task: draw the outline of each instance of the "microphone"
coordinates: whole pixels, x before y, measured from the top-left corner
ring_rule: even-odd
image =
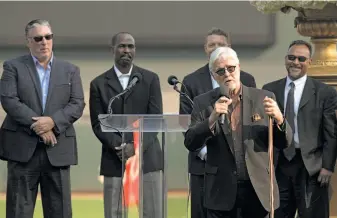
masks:
[[[174,86],[179,83],[180,83],[178,80],[176,76],[172,75],[168,77],[168,83],[173,86]]]
[[[113,97],[109,100],[108,109],[107,107],[108,114],[112,114],[112,110],[111,106],[114,100],[117,99],[131,90],[132,87],[136,85],[136,84],[142,80],[142,74],[138,73],[136,73],[132,75],[131,80],[126,88],[122,92],[117,95]]]
[[[221,96],[225,96],[226,97],[229,99],[230,99],[229,94],[230,91],[228,86],[224,85],[220,85],[220,92]],[[225,121],[225,116],[226,118],[225,114],[221,114],[220,117],[220,124],[223,125]],[[229,123],[229,118],[228,121]]]
[[[187,98],[189,102],[192,106],[192,108],[194,104],[192,99],[184,92],[180,91],[177,86],[177,84],[181,84],[186,90],[186,88],[183,83],[182,83],[178,80],[176,76],[172,75],[168,77],[168,80],[167,80],[170,85],[172,85],[174,90],[178,92],[181,96],[183,96]]]
[[[141,81],[142,79],[142,75],[139,73],[134,73],[136,74],[132,75],[131,81],[130,81],[128,86],[127,87],[124,91],[127,90],[129,91],[135,84],[136,86],[136,83]]]

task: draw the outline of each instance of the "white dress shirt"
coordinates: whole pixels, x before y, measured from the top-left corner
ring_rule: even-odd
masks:
[[[128,73],[127,74],[123,74],[116,66],[117,65],[114,65],[114,69],[119,80],[121,85],[123,88],[123,90],[125,90],[128,84],[130,76],[131,76],[131,71],[132,73],[133,64],[131,67]]]
[[[198,154],[199,158],[203,160],[206,160],[207,150],[207,146],[205,145],[200,151]],[[218,88],[219,86],[219,85],[211,73],[210,71],[212,84],[213,89]]]
[[[298,131],[297,118],[299,106],[302,96],[305,84],[307,79],[307,75],[306,75],[302,77],[294,81],[293,82],[288,76],[287,79],[286,84],[284,92],[284,111],[286,111],[286,109],[288,93],[291,87],[290,88],[290,83],[292,82],[295,84],[294,97],[294,111],[295,115],[294,120],[295,129],[294,132],[294,136],[295,148],[300,148]]]

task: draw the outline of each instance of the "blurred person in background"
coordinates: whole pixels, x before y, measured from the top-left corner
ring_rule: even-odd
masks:
[[[133,137],[133,133],[124,133],[124,141],[122,142],[121,134],[109,132],[102,132],[98,116],[100,114],[107,114],[108,110],[109,100],[127,88],[134,75],[141,74],[141,79],[129,92],[113,102],[111,106],[113,115],[120,114],[163,114],[163,109],[162,98],[159,78],[157,74],[143,68],[139,67],[133,63],[136,50],[136,46],[134,38],[130,33],[124,32],[116,33],[112,38],[112,49],[114,60],[112,68],[96,77],[90,84],[90,115],[93,132],[102,144],[102,150],[100,170],[100,174],[104,176],[103,182],[104,190],[104,213],[105,218],[122,218],[122,198],[123,178],[126,160],[135,154]],[[162,216],[161,180],[160,173],[163,167],[161,148],[157,137],[157,133],[144,133],[143,146],[143,195],[144,203],[143,212],[144,218],[157,218]],[[123,143],[123,150],[119,149]]]
[[[53,218],[72,218],[70,176],[70,166],[78,163],[76,136],[73,124],[81,117],[85,106],[79,67],[65,61],[57,59],[53,52],[53,33],[49,21],[38,19],[28,23],[25,28],[25,35],[30,53],[4,62],[1,80],[1,101],[3,109],[7,114],[0,130],[0,150],[2,149],[1,158],[7,161],[7,169],[6,218],[33,218],[33,214],[39,185],[40,185],[44,217]]]
[[[284,78],[264,85],[263,88],[272,92],[276,95],[277,102],[283,113],[287,119],[293,130],[294,137],[290,147],[279,152],[275,159],[278,159],[276,170],[276,176],[280,193],[280,207],[275,213],[275,218],[294,218],[297,210],[300,218],[329,218],[329,188],[331,177],[335,167],[337,152],[336,129],[337,92],[334,88],[312,78],[307,75],[308,68],[311,63],[312,47],[308,42],[301,40],[295,40],[289,45],[287,54],[285,56],[285,65],[288,75]]]
[[[205,145],[200,151],[194,152],[189,152],[188,161],[188,172],[190,175],[191,208],[191,218],[206,218],[206,210],[203,205],[204,197],[204,168],[207,155],[207,146]],[[219,86],[212,74],[207,63],[200,68],[184,77],[183,82],[184,86],[181,87],[181,91],[186,93],[192,100],[197,96],[216,88]],[[208,60],[211,54],[217,47],[231,47],[231,42],[228,34],[219,28],[213,28],[208,33],[205,39],[204,49]],[[185,96],[180,96],[180,114],[191,114],[193,108],[191,104]],[[246,86],[255,88],[256,86],[255,80],[253,76],[243,71],[240,71],[240,78],[242,83]]]

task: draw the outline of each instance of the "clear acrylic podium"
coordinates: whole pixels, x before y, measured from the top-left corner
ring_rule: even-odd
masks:
[[[120,134],[124,137],[125,133],[132,133],[134,137],[135,155],[126,160],[125,167],[123,164],[123,172],[121,188],[121,203],[122,213],[115,218],[167,218],[168,211],[167,210],[168,191],[167,186],[167,172],[168,160],[167,162],[166,141],[167,133],[178,133],[182,135],[188,129],[190,122],[190,115],[165,114],[151,115],[103,114],[98,115],[102,132],[107,132]],[[159,177],[152,177],[157,179],[155,184],[159,184],[158,188],[149,189],[148,186],[144,185],[144,178],[147,183],[149,178],[148,176],[153,174],[143,174],[144,166],[145,162],[150,161],[148,157],[144,160],[143,156],[144,156],[143,150],[144,146],[144,134],[152,135],[149,137],[156,137],[159,142],[161,137],[161,154],[163,166]],[[150,196],[148,192],[152,192],[151,194],[159,201],[154,204],[149,206],[156,208],[154,214],[149,214],[148,211],[149,204],[152,204],[152,199],[145,196]],[[131,204],[132,206],[138,209],[129,210]],[[122,162],[126,158],[122,155]],[[147,149],[155,149],[150,147]]]

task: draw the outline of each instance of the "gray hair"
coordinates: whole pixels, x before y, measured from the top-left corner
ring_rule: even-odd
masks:
[[[26,25],[25,30],[25,35],[27,38],[29,30],[33,29],[34,28],[39,25],[44,26],[48,26],[51,30],[51,26],[49,22],[49,21],[41,19],[36,19],[31,21]]]
[[[221,58],[228,59],[232,59],[236,62],[238,62],[235,64],[239,64],[239,60],[237,54],[232,48],[228,47],[219,47],[213,51],[210,56],[209,61],[209,69],[212,73],[213,72],[213,68],[214,64],[217,60]]]

